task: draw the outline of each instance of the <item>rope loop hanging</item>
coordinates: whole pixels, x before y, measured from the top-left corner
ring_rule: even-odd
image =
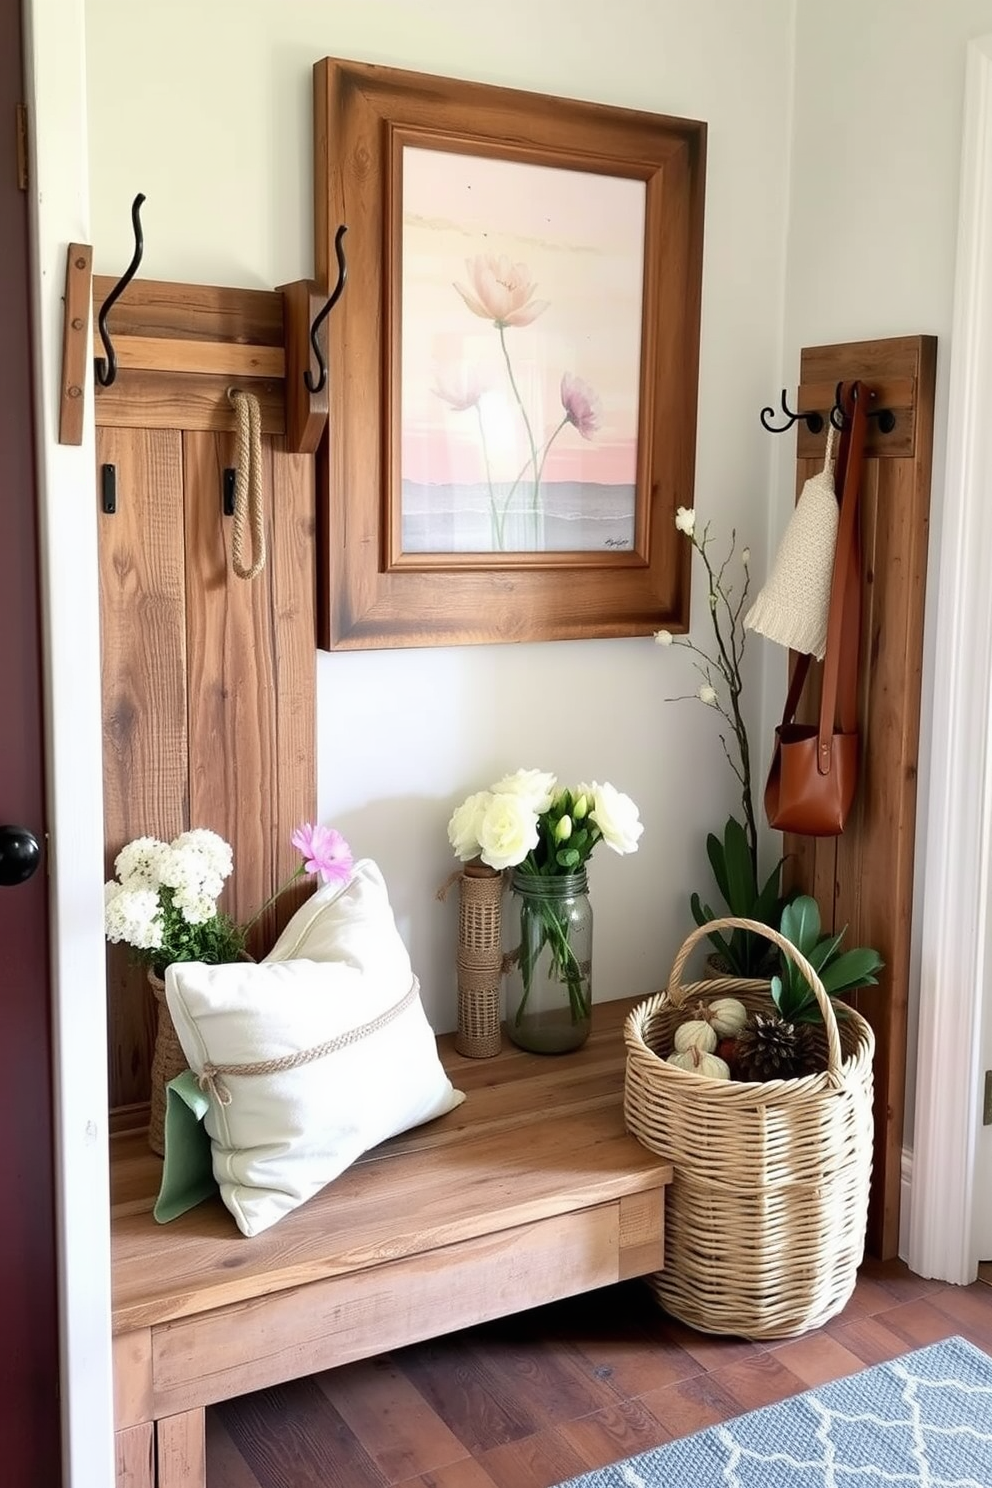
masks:
[[[260,403],[255,395],[231,387],[227,393],[237,418],[237,447],[233,521],[232,564],[235,573],[240,579],[253,580],[263,570],[266,560],[266,549],[262,495],[261,420]],[[252,557],[250,565],[246,561],[246,529],[250,521]]]

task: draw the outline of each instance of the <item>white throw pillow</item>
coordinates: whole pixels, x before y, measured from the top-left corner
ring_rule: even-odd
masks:
[[[185,1054],[211,1097],[205,1125],[211,1139],[214,1172],[224,1201],[244,1235],[257,1235],[316,1193],[366,1151],[388,1137],[450,1111],[464,1099],[445,1074],[379,869],[370,860],[361,860],[346,885],[325,885],[297,912],[264,962],[211,965],[178,962],[166,970],[167,1001]]]

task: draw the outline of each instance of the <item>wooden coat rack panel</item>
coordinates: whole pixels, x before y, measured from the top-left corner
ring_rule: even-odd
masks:
[[[871,420],[861,489],[862,595],[859,716],[861,751],[858,794],[845,831],[837,838],[785,837],[786,884],[816,896],[826,929],[847,928],[845,946],[874,946],[886,961],[878,987],[865,989],[851,999],[872,1025],[878,1042],[875,1064],[875,1138],[868,1242],[871,1250],[885,1259],[897,1255],[906,1069],[907,1018],[914,862],[918,740],[936,358],[936,338],[917,336],[803,349],[798,409],[828,414],[838,382],[859,378],[877,390],[875,408],[889,408],[897,415],[894,429],[886,434]],[[823,464],[825,434],[813,435],[801,423],[797,449],[797,491]],[[807,688],[803,717],[808,721],[817,716],[817,687]]]
[[[220,342],[253,357],[258,347],[281,354],[282,300],[279,294],[133,282],[115,310],[119,372],[111,389],[98,390],[97,471],[112,464],[116,473],[116,510],[99,516],[103,687],[105,820],[107,875],[122,844],[144,833],[168,840],[190,826],[210,826],[232,844],[236,865],[221,905],[238,919],[248,919],[299,863],[289,832],[315,813],[315,528],[313,460],[288,451],[282,434],[263,439],[263,482],[268,562],[255,581],[241,581],[230,567],[232,521],[222,513],[223,471],[235,464],[235,441],[226,391],[231,373],[175,368],[177,356],[192,367],[200,349]],[[122,946],[108,948],[111,1107],[139,1106],[148,1099],[155,1012],[144,976]],[[259,922],[251,949],[265,951],[301,898],[289,894]],[[134,367],[146,338],[183,351],[152,349],[161,365]],[[274,382],[268,404],[270,429],[282,392]],[[239,384],[257,393],[266,376]]]
[[[289,452],[314,454],[327,423],[327,384],[311,393],[304,379],[311,366],[311,328],[328,296],[314,281],[298,280],[274,292],[133,279],[115,303],[106,323],[118,363],[118,374],[108,387],[95,381],[97,426],[199,430],[233,430],[236,421],[226,394],[231,387],[253,392],[260,402],[263,433],[285,435]],[[90,288],[95,308],[104,305],[116,285],[109,276],[91,276],[92,248],[70,243],[67,258],[60,423],[60,442],[79,444],[82,438],[86,356],[103,357],[105,349],[94,318],[90,331]]]

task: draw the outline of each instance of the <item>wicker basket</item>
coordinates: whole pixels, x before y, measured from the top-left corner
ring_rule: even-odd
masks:
[[[864,1245],[872,1156],[873,1030],[850,1008],[839,1023],[819,977],[791,943],[769,928],[747,919],[723,918],[698,929],[686,939],[675,960],[668,989],[634,1008],[626,1022],[625,1116],[627,1127],[648,1149],[671,1160],[675,1176],[666,1194],[666,1268],[647,1279],[657,1299],[670,1314],[701,1331],[756,1339],[792,1337],[819,1326],[843,1309],[853,1291]],[[711,929],[738,927],[762,933],[788,955],[811,984],[822,1012],[825,1071],[802,1078],[752,1083],[706,1079],[666,1063],[683,1007],[695,999],[732,994],[752,1012],[775,1012],[769,992],[732,976],[682,985],[681,976],[691,950]]]
[[[459,910],[457,964],[458,1003],[455,1048],[460,1055],[475,1058],[495,1057],[501,1049],[500,1006],[502,982],[501,917],[503,878],[501,873],[476,860],[469,863],[459,877]]]
[[[159,1156],[165,1156],[165,1122],[167,1095],[166,1087],[169,1082],[188,1068],[188,1062],[177,1035],[166,1000],[164,981],[149,969],[147,974],[157,1005],[157,1022],[151,1069],[150,1113],[148,1135],[149,1148]]]

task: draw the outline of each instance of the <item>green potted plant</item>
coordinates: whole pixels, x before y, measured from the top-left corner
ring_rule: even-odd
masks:
[[[816,900],[810,895],[800,895],[782,910],[779,932],[791,942],[817,973],[825,990],[832,999],[863,986],[878,985],[877,973],[884,965],[881,956],[873,948],[857,947],[842,951],[841,946],[846,930],[846,926],[837,934],[822,933],[821,918]],[[771,994],[782,1020],[795,1024],[822,1022],[822,1015],[811,986],[799,969],[783,952],[779,952],[779,970],[771,979]],[[836,1010],[839,1019],[843,1014],[843,1005],[837,1005]]]
[[[724,916],[746,917],[777,929],[785,901],[781,889],[781,859],[765,878],[759,873],[757,831],[753,800],[749,739],[741,706],[746,635],[743,622],[750,582],[750,549],[743,547],[736,567],[736,532],[732,532],[729,552],[717,565],[710,554],[711,541],[709,523],[697,534],[694,509],[678,508],[674,524],[688,538],[705,571],[714,641],[713,652],[705,651],[688,637],[677,637],[665,630],[655,633],[655,642],[665,647],[678,647],[691,653],[695,670],[702,680],[696,691],[667,701],[695,700],[714,710],[724,722],[719,741],[740,789],[742,822],[732,813],[720,834],[709,833],[705,848],[724,908],[718,912],[696,892],[690,896],[690,910],[698,926]],[[775,949],[768,941],[752,933],[735,929],[730,935],[711,933],[718,971],[745,978],[766,978],[775,967]]]
[[[823,1070],[825,1055],[822,1039],[817,1038],[815,1028],[823,1023],[823,1014],[808,979],[784,952],[779,952],[779,966],[769,985],[775,1012],[752,1014],[734,1041],[732,1058],[735,1078],[752,1081],[797,1078]],[[829,996],[839,1022],[849,1011],[834,1000],[845,992],[876,983],[883,963],[878,951],[864,946],[841,951],[846,926],[837,934],[823,933],[818,905],[812,896],[800,895],[783,908],[779,930],[809,962]]]

